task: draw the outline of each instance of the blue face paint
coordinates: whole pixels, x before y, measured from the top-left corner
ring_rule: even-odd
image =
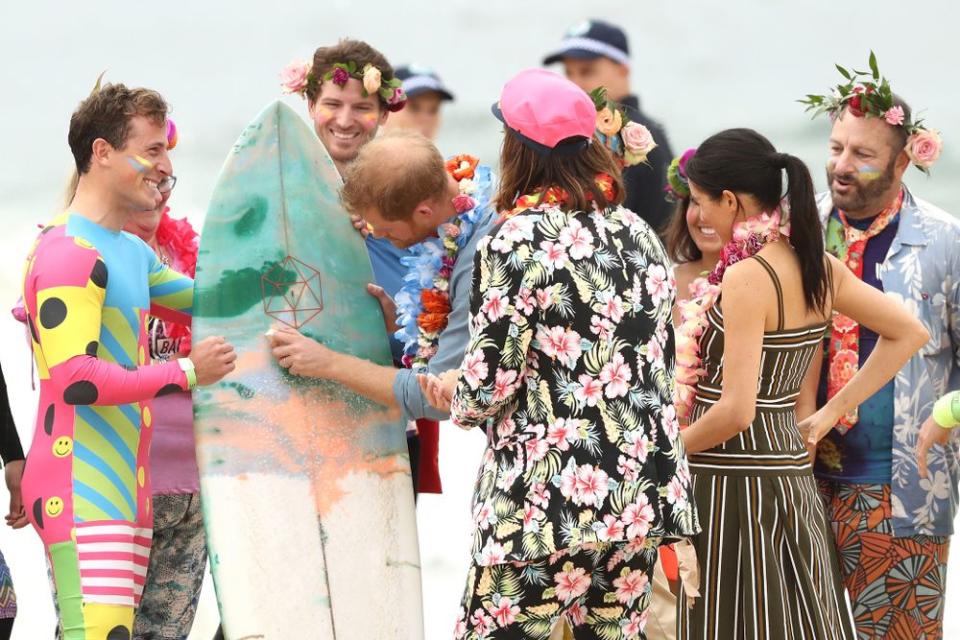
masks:
[[[153,168],[153,164],[147,160],[138,155],[135,155],[126,157],[128,162],[139,174]]]
[[[860,178],[865,181],[870,181],[878,179],[883,173],[878,169],[869,165],[864,166],[859,168],[858,173]]]

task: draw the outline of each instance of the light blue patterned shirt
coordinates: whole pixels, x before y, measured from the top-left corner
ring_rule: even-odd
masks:
[[[915,197],[905,188],[898,232],[880,269],[880,275],[885,294],[899,300],[924,324],[932,338],[897,374],[895,380],[891,499],[894,536],[931,535],[951,536],[958,503],[958,481],[960,477],[960,429],[956,430],[945,447],[933,446],[928,457],[929,478],[920,479],[916,456],[916,445],[921,425],[931,413],[935,400],[947,392],[960,389],[960,221],[936,207]],[[834,207],[828,192],[817,197],[821,220],[825,224]]]

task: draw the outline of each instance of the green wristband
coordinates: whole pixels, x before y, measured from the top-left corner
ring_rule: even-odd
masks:
[[[950,429],[960,425],[960,392],[952,392],[942,397],[935,403],[932,414],[933,419],[941,428]]]
[[[191,369],[185,373],[188,381],[188,390],[194,390],[197,386],[197,378],[195,370]]]
[[[188,358],[179,358],[178,362],[187,379],[188,385],[188,390],[194,390],[197,386],[197,378],[195,369],[192,361]]]

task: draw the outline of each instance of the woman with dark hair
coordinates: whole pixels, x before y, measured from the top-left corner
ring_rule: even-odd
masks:
[[[826,256],[809,171],[799,158],[777,152],[767,139],[750,129],[732,129],[707,138],[686,166],[692,202],[725,242],[720,262],[700,288],[701,296],[683,309],[678,336],[678,386],[690,391],[678,393],[678,411],[690,419],[681,436],[690,454],[697,508],[705,528],[695,541],[703,575],[700,600],[680,617],[680,638],[790,638],[845,639],[854,637],[836,558],[811,468],[809,452],[797,427],[794,403],[834,310],[865,324],[881,336],[874,353],[847,386],[822,411],[817,420],[832,423],[887,382],[926,340],[926,330],[901,306],[853,276],[843,263]],[[785,199],[782,176],[787,176]]]
[[[704,223],[700,214],[700,209],[691,202],[689,184],[686,173],[686,165],[697,149],[693,148],[686,151],[672,161],[668,168],[667,199],[675,203],[675,209],[664,231],[664,238],[668,255],[674,264],[673,272],[676,283],[678,304],[691,297],[690,286],[697,278],[711,271],[718,262],[723,244],[715,229]],[[674,307],[674,320],[679,321],[679,307]]]
[[[564,618],[576,638],[643,639],[657,547],[664,541],[690,536],[699,529],[692,503],[687,463],[671,398],[673,296],[665,253],[656,235],[638,215],[620,206],[624,195],[620,171],[614,157],[593,138],[597,111],[590,97],[566,79],[545,70],[529,70],[508,81],[493,112],[505,125],[498,203],[502,222],[479,246],[474,269],[470,343],[460,371],[423,381],[425,392],[437,408],[451,407],[451,419],[462,428],[484,427],[488,440],[474,495],[474,550],[455,638],[548,638],[557,622]]]

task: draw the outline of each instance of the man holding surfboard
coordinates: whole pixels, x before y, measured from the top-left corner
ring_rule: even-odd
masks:
[[[367,43],[359,40],[344,39],[332,46],[318,47],[311,62],[293,62],[280,73],[284,92],[300,94],[307,102],[308,112],[316,133],[343,177],[348,167],[356,158],[362,147],[375,138],[391,113],[399,112],[408,103],[403,88],[403,79],[394,70],[384,55]],[[394,246],[386,239],[370,233],[367,223],[358,215],[353,215],[354,225],[365,238],[365,244],[373,267],[376,284],[368,290],[383,303],[393,300],[401,289],[408,268],[401,261],[411,256],[407,249]],[[430,420],[411,421],[407,434],[414,482],[415,492],[440,493],[440,484],[438,465],[438,422]],[[390,333],[390,345],[395,363],[400,364],[404,354],[404,344]]]
[[[413,368],[384,367],[326,347],[286,326],[278,326],[272,336],[273,352],[280,365],[296,375],[333,380],[382,405],[400,409],[406,419],[445,419],[447,414],[430,406],[417,383],[417,371],[442,372],[460,365],[469,335],[467,323],[474,257],[477,242],[489,231],[496,215],[491,205],[492,171],[470,156],[457,156],[446,163],[434,145],[418,134],[402,131],[391,132],[365,145],[347,171],[341,197],[347,211],[361,216],[372,226],[372,234],[400,248],[413,248],[405,283],[398,296],[399,314],[386,305],[386,321],[406,342],[405,360]]]
[[[80,179],[68,209],[42,230],[28,258],[22,297],[41,386],[37,425],[23,476],[23,496],[28,518],[44,542],[53,577],[64,640],[93,638],[130,639],[150,549],[153,518],[149,460],[152,398],[217,382],[234,368],[234,349],[218,336],[197,343],[190,357],[155,366],[148,363],[147,314],[189,324],[194,282],[163,264],[145,242],[121,230],[134,212],[155,209],[173,181],[168,154],[167,104],[156,91],[109,84],[95,90],[72,114],[68,139]]]

